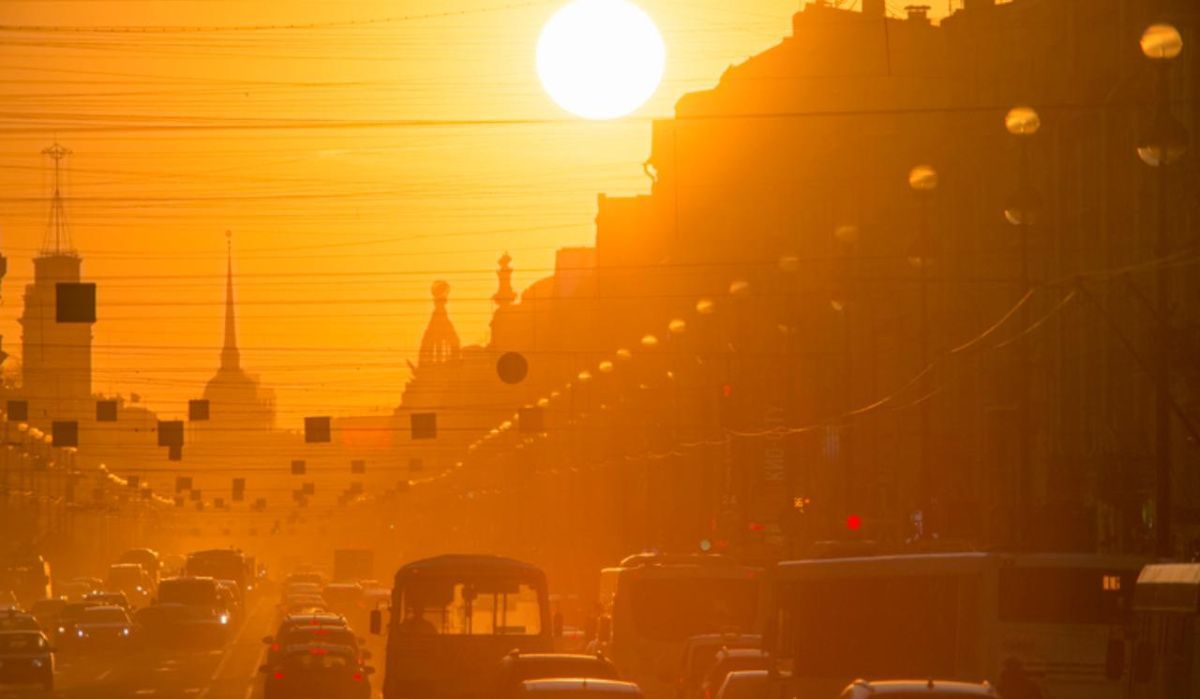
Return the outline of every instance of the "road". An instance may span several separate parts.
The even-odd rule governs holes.
[[[261,699],[262,683],[258,670],[266,650],[261,638],[274,633],[277,618],[273,598],[265,598],[253,603],[246,621],[226,647],[220,650],[188,652],[147,649],[118,656],[76,656],[69,654],[59,654],[55,696],[65,699]],[[373,653],[372,664],[381,663],[383,642],[378,638],[369,637],[367,646]],[[12,699],[31,696],[28,691],[0,691],[0,699]],[[380,697],[382,669],[374,682],[373,697]]]

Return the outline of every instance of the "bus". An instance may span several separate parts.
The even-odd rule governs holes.
[[[1130,617],[1134,585],[1144,560],[1130,557],[1080,554],[938,553],[781,562],[774,569],[764,641],[781,676],[789,674],[785,696],[834,696],[855,679],[932,679],[999,682],[1002,671],[1021,673],[1038,684],[1047,699],[1115,699],[1122,696],[1128,649],[1124,640]]]
[[[243,605],[245,601],[245,595],[254,581],[253,559],[247,558],[241,550],[232,549],[213,549],[194,552],[188,555],[183,574],[189,577],[209,577],[218,580],[230,580],[235,582]]]
[[[116,563],[123,564],[137,564],[141,566],[151,578],[153,585],[157,586],[159,580],[161,576],[161,566],[159,554],[155,551],[147,548],[137,548],[128,550],[122,553]]]
[[[50,564],[40,555],[9,557],[0,562],[0,594],[11,592],[22,606],[27,608],[37,601],[50,598],[52,594]]]
[[[753,631],[756,627],[764,580],[762,569],[740,565],[731,558],[714,554],[638,554],[625,558],[619,566],[601,570],[598,631],[599,646],[612,659],[623,676],[641,686],[647,697],[672,696],[680,674],[683,648],[690,637],[711,634],[725,634],[735,636]]]
[[[1171,699],[1200,696],[1200,563],[1160,563],[1146,566],[1139,576],[1135,589],[1133,635],[1135,644],[1131,668],[1130,699]]]
[[[387,637],[383,698],[388,699],[415,697],[483,697],[494,680],[490,671],[499,672],[500,661],[509,651],[550,652],[553,648],[546,577],[539,567],[511,559],[484,555],[445,555],[408,563],[395,573]],[[381,610],[372,610],[370,624],[372,634],[379,634],[382,626]]]

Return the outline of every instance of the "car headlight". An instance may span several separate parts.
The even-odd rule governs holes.
[[[84,630],[83,629],[79,629],[75,632],[79,638],[83,638],[86,635]]]
[[[222,625],[227,624],[229,619],[228,614],[221,614],[219,617],[219,621]]]
[[[57,630],[59,634],[65,634],[67,630],[65,626],[59,626]]]
[[[129,637],[127,636],[129,636],[131,632],[129,628],[128,627],[124,627],[121,631],[123,636]]]

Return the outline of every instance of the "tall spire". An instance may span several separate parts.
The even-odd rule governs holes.
[[[62,161],[73,153],[56,141],[53,145],[44,149],[42,153],[50,157],[54,163],[54,176],[50,215],[41,251],[43,255],[75,255],[68,233],[62,194]]]
[[[236,371],[240,369],[240,353],[237,346],[235,313],[233,289],[231,232],[227,231],[227,280],[225,318],[224,343],[221,352],[221,369],[225,371]]]

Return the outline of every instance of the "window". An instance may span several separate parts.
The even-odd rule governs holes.
[[[1136,572],[1107,571],[1099,569],[1055,567],[1012,567],[1001,569],[999,577],[999,615],[1001,621],[1012,623],[1119,624],[1124,623],[1131,601],[1132,592],[1136,578]]]
[[[487,579],[483,580],[443,579],[411,581],[404,586],[401,609],[397,610],[396,630],[401,633],[417,634],[468,635],[499,635],[528,636],[541,634],[541,609],[538,590],[533,586],[517,581]]]
[[[966,581],[950,576],[897,576],[873,578],[813,580],[796,582],[787,590],[789,635],[793,643],[794,672],[800,677],[833,677],[850,681],[857,677],[954,677],[957,667],[960,595],[968,593]]]
[[[630,581],[629,588],[635,628],[638,634],[650,639],[677,641],[699,634],[749,630],[753,628],[757,609],[759,584],[757,580],[740,579],[687,578],[647,578]]]

